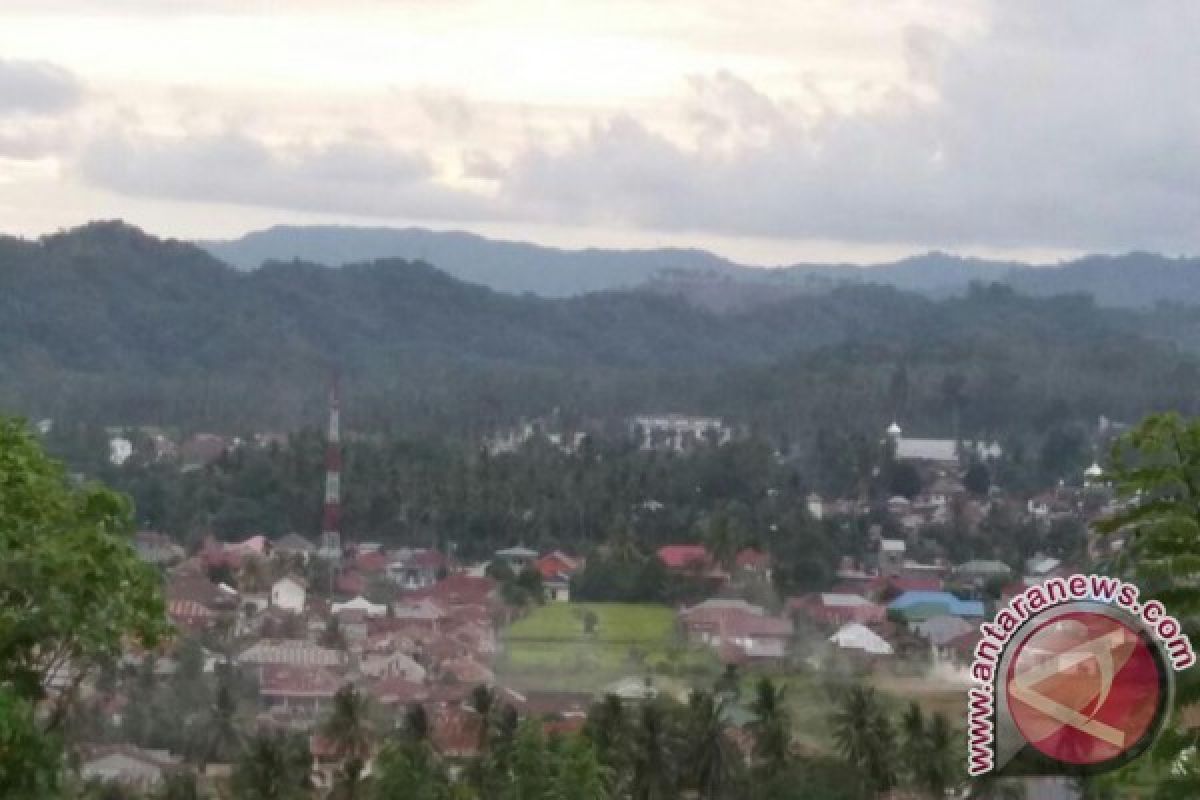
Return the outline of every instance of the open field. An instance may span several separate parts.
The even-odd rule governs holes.
[[[505,636],[506,641],[530,640],[539,641],[549,640],[575,642],[639,643],[662,644],[670,641],[675,631],[675,611],[667,606],[643,604],[591,603],[587,604],[557,603],[540,607],[524,618],[511,625]],[[591,634],[585,633],[584,618],[589,611],[595,614],[597,622]]]
[[[503,636],[503,650],[496,663],[497,674],[508,684],[518,688],[538,688],[562,690],[596,691],[624,676],[654,673],[662,675],[696,674],[707,677],[717,672],[716,658],[708,651],[690,648],[683,643],[676,630],[674,610],[666,606],[654,605],[596,603],[592,604],[550,604],[534,610],[529,616],[513,624]],[[585,631],[584,617],[589,611],[595,615],[596,623],[591,634]]]

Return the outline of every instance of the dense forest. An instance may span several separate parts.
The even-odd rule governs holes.
[[[819,436],[873,433],[897,416],[913,434],[950,435],[956,419],[959,435],[1021,440],[1032,448],[1056,428],[1093,425],[1100,415],[1126,421],[1167,406],[1194,414],[1200,394],[1200,310],[1179,306],[1139,312],[1101,309],[1082,296],[1029,299],[1002,285],[976,286],[963,297],[937,301],[882,286],[856,286],[793,297],[745,312],[717,315],[655,292],[611,291],[558,300],[499,293],[456,280],[424,263],[380,261],[332,269],[309,263],[274,263],[249,273],[230,268],[191,244],[156,239],[121,223],[97,223],[38,240],[0,239],[0,406],[34,417],[103,424],[158,424],[185,430],[287,430],[320,421],[329,373],[342,373],[350,428],[476,436],[519,419],[558,411],[571,424],[653,410],[719,414],[770,436],[813,445]]]

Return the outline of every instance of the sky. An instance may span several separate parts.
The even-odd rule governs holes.
[[[188,238],[228,237],[273,224],[335,223],[460,229],[569,247],[700,246],[744,262],[767,265],[811,261],[879,261],[930,250],[1048,262],[1083,253],[1147,249],[1174,255],[1200,253],[1200,110],[1194,76],[1200,75],[1200,3],[1183,0],[815,0],[747,4],[742,0],[587,0],[471,2],[456,0],[5,0],[0,6],[0,231],[32,236],[96,219],[121,218],[157,234]]]

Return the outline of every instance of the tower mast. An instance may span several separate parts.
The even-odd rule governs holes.
[[[322,527],[322,551],[328,557],[340,558],[341,550],[340,523],[341,511],[341,479],[342,457],[340,441],[340,395],[338,379],[335,375],[331,381],[329,395],[329,414],[327,436],[325,485]]]

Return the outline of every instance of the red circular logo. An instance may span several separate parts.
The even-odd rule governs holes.
[[[1075,765],[1093,765],[1119,758],[1144,740],[1157,719],[1164,692],[1163,667],[1143,635],[1120,620],[1101,613],[1076,611],[1060,615],[1036,628],[1021,644],[1011,660],[1005,684],[1011,716],[1022,736],[1036,749],[1052,759]]]

